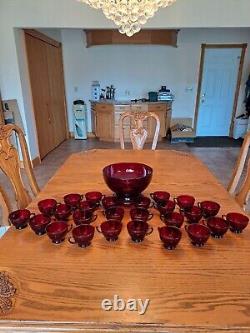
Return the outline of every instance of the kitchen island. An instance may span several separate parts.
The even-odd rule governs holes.
[[[90,101],[91,104],[92,127],[94,135],[102,141],[117,142],[119,141],[119,120],[122,113],[130,111],[139,112],[153,112],[158,115],[161,124],[160,131],[159,140],[165,137],[170,127],[172,104],[171,102],[165,102],[161,101],[155,102],[138,102],[111,100],[102,100],[98,101]],[[151,118],[145,121],[145,127],[148,131],[148,141],[152,140],[155,128],[155,120]],[[125,141],[129,141],[129,132],[132,125],[128,118],[124,123],[124,131]]]

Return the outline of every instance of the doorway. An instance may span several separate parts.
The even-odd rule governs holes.
[[[68,138],[67,113],[66,109],[64,80],[63,67],[62,52],[60,43],[50,38],[35,30],[24,30],[25,36],[28,63],[33,103],[34,112],[36,124],[40,158],[44,158],[47,154]]]
[[[236,112],[243,67],[245,53],[247,44],[229,45],[213,45],[203,44],[202,46],[201,61],[198,88],[195,117],[196,137],[209,137],[213,136],[220,137],[224,137],[231,136],[233,128],[233,121]]]

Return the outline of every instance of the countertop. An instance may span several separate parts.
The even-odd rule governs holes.
[[[144,102],[140,101],[136,102],[132,102],[129,100],[111,100],[103,99],[98,101],[90,100],[91,103],[102,104],[122,105],[132,105],[149,104],[163,104],[172,105],[172,101],[166,101],[148,102]]]

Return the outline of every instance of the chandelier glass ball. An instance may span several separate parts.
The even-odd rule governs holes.
[[[158,9],[162,7],[166,7],[171,5],[177,0],[77,0],[80,2],[86,3],[92,7],[96,9],[101,9],[106,17],[114,22],[119,28],[119,32],[126,35],[130,37],[141,30],[142,25],[146,23],[149,18],[153,17],[155,13]]]

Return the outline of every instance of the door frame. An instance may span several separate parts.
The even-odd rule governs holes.
[[[24,34],[30,35],[31,36],[42,41],[55,47],[59,48],[61,56],[62,62],[62,69],[63,85],[64,97],[63,95],[64,103],[64,111],[66,126],[66,139],[70,138],[69,126],[68,119],[68,114],[65,85],[65,79],[63,61],[62,45],[61,43],[42,33],[34,29],[30,29],[26,28],[28,29],[23,29]],[[35,122],[35,129],[37,142],[39,142],[38,137],[36,121]],[[35,121],[35,116],[34,105],[33,106],[32,111],[33,113],[34,119]],[[29,81],[30,79],[30,71],[28,67],[29,75]],[[39,158],[41,162],[41,156],[39,151]],[[31,93],[32,103],[33,104],[33,96]],[[38,148],[39,150],[39,145],[38,144]],[[25,42],[26,44],[26,39]],[[28,63],[28,58],[27,61]]]
[[[235,91],[231,121],[229,134],[229,138],[233,136],[233,126],[238,104],[238,100],[239,96],[242,77],[245,57],[246,51],[248,44],[246,43],[242,43],[244,44],[201,44],[201,51],[199,71],[198,82],[195,111],[194,118],[194,130],[196,134],[198,118],[200,104],[201,90],[203,78],[203,74],[205,61],[205,55],[206,49],[212,49],[233,48],[241,48],[241,56],[239,68],[238,72],[237,83]]]

